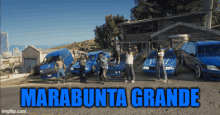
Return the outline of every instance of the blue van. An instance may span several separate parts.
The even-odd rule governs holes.
[[[59,58],[60,55],[65,64],[66,68],[65,74],[68,70],[69,70],[72,65],[72,64],[74,61],[74,60],[71,53],[70,52],[67,48],[62,48],[64,49],[60,49],[52,52],[46,55],[46,58],[45,56],[44,60],[39,69],[41,78],[43,79],[55,77],[57,76],[57,71],[56,73],[55,66],[56,62]]]

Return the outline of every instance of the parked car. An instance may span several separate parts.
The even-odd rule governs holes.
[[[220,41],[195,41],[193,42],[188,42],[183,45],[181,49],[181,63],[182,65],[186,64],[188,67],[192,68],[195,72],[197,77],[199,78],[203,77],[209,79],[216,80],[220,80]]]
[[[109,61],[110,59],[110,54],[106,52],[101,51],[97,51],[95,52],[91,52],[87,54],[89,58],[89,60],[87,60],[85,69],[85,73],[87,74],[93,72],[94,74],[97,70],[97,61],[99,54],[99,53],[103,52],[103,56],[105,56]],[[79,67],[80,69],[79,61],[75,63],[70,69],[70,71],[71,71],[73,75],[79,75]]]
[[[52,52],[46,55],[46,57],[44,59],[42,64],[41,65],[39,69],[41,78],[43,79],[55,77],[57,76],[57,71],[56,73],[55,66],[56,62],[59,58],[60,55],[65,64],[66,68],[65,74],[68,71],[72,65],[73,61],[74,61],[72,55],[68,49],[66,48],[62,48],[64,49],[60,49]]]
[[[166,52],[165,53],[164,58],[164,62],[166,69],[167,76],[173,76],[178,74],[177,65],[178,65],[178,61],[176,57],[173,49],[172,48]],[[155,51],[153,50],[152,50],[149,56],[148,56],[143,64],[143,73],[146,75],[152,76],[156,76],[156,64],[157,56]],[[162,74],[162,71],[159,73]]]

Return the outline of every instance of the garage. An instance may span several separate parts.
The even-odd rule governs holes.
[[[22,60],[23,64],[22,69],[23,73],[30,73],[31,69],[35,68],[34,67],[34,66],[39,65],[40,65],[42,58],[41,60],[42,56],[42,52],[38,49],[33,46],[29,46],[24,50],[22,52]]]
[[[37,66],[37,58],[24,58],[24,65],[25,71],[23,72],[28,73],[30,73],[31,69],[33,69],[36,64]]]

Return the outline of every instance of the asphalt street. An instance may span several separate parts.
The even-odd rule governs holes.
[[[100,115],[98,114],[105,115],[118,115],[116,114],[125,115],[140,115],[144,114],[155,115],[197,115],[195,114],[204,115],[220,115],[220,82],[208,81],[209,80],[200,79],[196,78],[195,73],[187,67],[183,66],[179,66],[180,73],[176,76],[168,77],[170,82],[166,83],[162,82],[155,82],[155,78],[153,77],[143,75],[141,71],[137,71],[136,72],[136,79],[135,83],[126,83],[121,80],[112,80],[106,85],[100,84],[97,77],[91,76],[88,77],[88,83],[79,83],[79,79],[78,76],[68,75],[67,83],[63,84],[56,84],[57,80],[56,79],[52,79],[44,81],[35,76],[12,82],[8,86],[7,83],[2,83],[1,90],[1,110],[8,110],[12,109],[17,110],[26,110],[26,115],[47,115],[51,114],[56,115],[60,114],[61,115]],[[20,107],[20,89],[23,87],[34,88],[38,88],[42,87],[47,88],[54,87],[59,89],[64,87],[67,88],[102,88],[114,87],[115,88],[125,88],[126,90],[128,107],[93,107],[89,108],[85,107],[52,107]],[[131,91],[134,87],[145,88],[154,88],[152,89],[161,88],[199,88],[200,90],[199,97],[200,107],[142,107],[136,108],[131,105],[130,99],[130,95]],[[136,68],[136,71],[141,69]]]

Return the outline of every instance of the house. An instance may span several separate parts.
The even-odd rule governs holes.
[[[23,64],[22,69],[23,73],[29,73],[31,69],[33,69],[34,66],[39,65],[42,63],[46,55],[51,52],[57,50],[55,49],[38,49],[31,45],[29,46],[25,49],[22,52],[22,60]]]
[[[134,47],[132,46],[136,45],[138,46],[138,51],[142,53],[149,53],[151,48],[150,47],[151,43],[156,48],[157,48],[159,43],[163,44],[170,43],[171,47],[175,48],[180,45],[190,40],[220,40],[220,31],[212,29],[211,28],[211,17],[212,11],[209,9],[212,9],[212,5],[213,4],[208,1],[209,4],[204,4],[208,6],[203,6],[203,11],[199,12],[194,12],[188,13],[172,16],[153,19],[148,19],[133,21],[128,20],[125,22],[119,24],[117,24],[121,26],[122,30],[122,38],[123,36],[122,44],[123,50],[126,50],[128,46]]]

